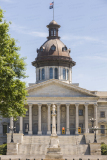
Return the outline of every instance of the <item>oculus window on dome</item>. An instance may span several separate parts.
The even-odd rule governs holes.
[[[51,48],[52,51],[55,51],[56,50],[56,46],[54,45],[52,45]]]
[[[62,51],[67,51],[67,47],[66,46],[62,48]]]

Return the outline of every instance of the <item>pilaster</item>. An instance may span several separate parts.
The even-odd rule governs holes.
[[[38,135],[41,135],[42,134],[41,127],[41,108],[42,104],[38,104]]]
[[[75,104],[76,110],[76,129],[75,134],[78,134],[79,120],[79,116],[78,114],[79,112],[78,113],[79,104],[77,103]]]
[[[66,135],[70,135],[69,126],[69,108],[70,104],[66,104]]]

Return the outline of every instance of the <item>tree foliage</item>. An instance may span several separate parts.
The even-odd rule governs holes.
[[[107,145],[106,144],[102,144],[101,147],[101,154],[103,155],[107,155]]]
[[[20,58],[20,56],[18,53],[18,52],[20,49],[21,48],[17,47],[15,39],[10,37],[9,32],[9,23],[6,22],[3,18],[3,11],[4,10],[0,9],[0,114],[4,116],[2,117],[12,117],[23,116],[26,112],[24,105],[26,98],[27,92],[25,88],[26,88],[26,84],[19,79],[24,78],[26,78],[25,71],[25,65],[24,58]]]
[[[0,155],[6,155],[7,149],[7,144],[4,144],[0,145]]]

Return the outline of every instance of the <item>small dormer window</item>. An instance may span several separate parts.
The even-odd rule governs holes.
[[[62,48],[62,51],[67,51],[67,47],[66,46]]]
[[[56,49],[56,48],[53,44],[51,47],[52,52],[53,51],[57,50]]]

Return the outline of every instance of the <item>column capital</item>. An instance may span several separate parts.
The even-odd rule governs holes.
[[[79,103],[75,103],[75,106],[78,107],[79,107]]]
[[[31,107],[32,107],[33,104],[32,103],[28,103],[28,106]]]
[[[40,103],[37,104],[39,108],[40,107],[43,105]]]
[[[95,108],[96,107],[99,105],[96,103],[93,104]]]
[[[71,105],[68,103],[66,103],[66,107],[69,107]]]
[[[56,106],[59,107],[62,105],[59,103],[57,103]]]
[[[48,105],[50,108],[51,104],[52,103],[47,103],[47,107]]]
[[[89,103],[85,103],[84,106],[87,107],[88,107]]]

